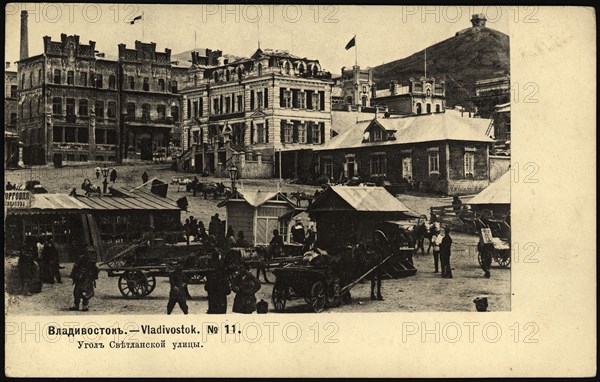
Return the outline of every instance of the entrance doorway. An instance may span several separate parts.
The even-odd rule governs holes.
[[[143,137],[145,138],[141,138],[140,145],[141,156],[140,157],[141,160],[152,160],[153,158],[152,145],[152,139],[148,137]]]

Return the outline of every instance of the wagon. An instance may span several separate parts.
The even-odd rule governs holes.
[[[339,307],[343,301],[347,301],[350,289],[378,269],[383,273],[387,274],[385,267],[390,259],[398,257],[402,253],[395,251],[386,251],[387,256],[381,256],[382,250],[388,243],[387,236],[381,231],[376,231],[374,236],[379,237],[379,244],[374,247],[379,254],[377,263],[365,272],[366,268],[362,270],[362,274],[357,277],[356,272],[352,272],[355,276],[349,276],[344,271],[343,257],[347,255],[347,251],[353,251],[348,248],[342,249],[338,254],[342,257],[333,257],[330,262],[320,265],[307,265],[289,264],[283,267],[273,269],[276,279],[272,294],[272,302],[277,312],[283,312],[287,301],[302,297],[315,313],[321,313],[325,307]],[[351,269],[355,264],[351,261],[346,263]],[[368,251],[370,249],[362,249]]]
[[[341,291],[339,279],[334,276],[330,267],[320,267],[296,265],[289,265],[282,268],[275,268],[273,272],[277,278],[272,293],[272,301],[276,311],[283,312],[287,301],[302,297],[309,305],[314,313],[322,312],[326,305],[335,307],[341,305]]]
[[[483,251],[487,250],[491,251],[493,260],[495,261],[503,268],[509,267],[511,260],[511,253],[510,240],[504,238],[494,237],[490,228],[481,228],[480,239],[478,246],[478,261],[481,267],[483,263]]]

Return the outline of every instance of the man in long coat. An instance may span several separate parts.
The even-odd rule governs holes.
[[[93,258],[94,255],[90,253],[85,253],[75,262],[70,276],[73,280],[74,288],[74,304],[69,310],[79,310],[80,302],[83,302],[82,311],[89,311],[89,301],[94,295],[95,281],[98,277],[99,270],[98,269]]]
[[[441,241],[439,246],[442,274],[441,276],[444,278],[452,278],[452,272],[450,262],[451,251],[452,239],[450,236],[450,230],[447,226],[444,229],[445,234]]]
[[[232,311],[235,313],[252,314],[256,309],[256,297],[255,295],[261,287],[261,282],[242,265],[240,265],[235,273],[231,284],[231,288],[236,294]]]
[[[223,262],[219,260],[219,252],[213,252],[210,265],[215,270],[207,275],[205,287],[204,287],[208,295],[208,314],[225,314],[227,311],[227,296],[231,293],[231,289],[227,275],[223,266]]]

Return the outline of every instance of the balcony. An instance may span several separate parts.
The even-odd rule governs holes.
[[[167,125],[175,125],[176,121],[171,117],[170,116],[166,117],[162,117],[152,118],[150,116],[134,117],[127,116],[126,119],[127,122],[139,123],[144,124]]]

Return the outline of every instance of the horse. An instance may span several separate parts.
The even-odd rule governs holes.
[[[227,187],[221,182],[219,183],[207,184],[202,186],[201,191],[204,195],[204,199],[207,199],[207,194],[212,194],[215,199],[219,196],[222,195],[231,195],[231,189]]]

